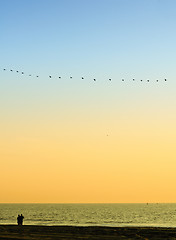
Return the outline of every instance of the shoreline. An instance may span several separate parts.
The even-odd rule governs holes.
[[[160,240],[172,239],[176,239],[176,228],[156,227],[113,227],[91,226],[86,227],[82,226],[50,226],[28,225],[19,226],[15,225],[0,225],[0,240],[13,240],[17,239],[30,240],[34,239],[39,240],[43,240],[47,239],[52,240],[60,239],[65,240],[88,239],[97,240],[108,240],[115,239],[119,240],[126,239],[124,240],[133,239],[156,239]]]

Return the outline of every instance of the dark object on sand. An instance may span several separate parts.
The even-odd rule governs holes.
[[[17,220],[18,225],[23,225],[23,221],[24,217],[21,213],[21,215],[18,215]]]

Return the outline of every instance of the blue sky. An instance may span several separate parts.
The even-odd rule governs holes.
[[[140,78],[172,76],[174,69],[175,43],[176,37],[174,29],[175,27],[175,1],[154,0],[150,1],[128,0],[108,0],[95,1],[91,0],[87,1],[76,0],[72,1],[67,0],[63,1],[58,0],[44,1],[39,0],[35,1],[12,1],[8,0],[1,3],[1,37],[0,41],[1,45],[1,67],[19,68],[24,71],[42,74],[57,74],[57,72],[67,75],[84,75],[102,77],[121,77],[125,76],[132,78],[136,76]]]
[[[28,1],[16,0],[1,1],[0,17],[1,35],[0,42],[1,48],[0,52],[1,78],[1,92],[5,102],[15,100],[14,90],[20,102],[25,95],[29,102],[34,101],[34,105],[31,105],[31,109],[36,106],[42,106],[38,96],[44,101],[48,101],[57,108],[61,95],[66,103],[75,99],[75,106],[81,106],[81,97],[87,97],[86,106],[92,108],[95,101],[99,98],[100,102],[109,102],[113,101],[112,110],[117,107],[124,108],[122,103],[124,99],[129,104],[131,98],[137,101],[145,101],[147,95],[147,101],[151,102],[157,99],[162,101],[167,95],[167,99],[174,98],[173,93],[175,85],[175,75],[176,35],[175,31],[176,15],[176,2],[172,0],[167,1],[161,0],[91,0],[87,1],[79,0],[32,0]],[[9,69],[24,71],[24,76],[15,72],[11,73]],[[146,85],[146,81],[149,77],[151,84]],[[165,77],[169,80],[166,85],[163,81]],[[122,77],[126,80],[125,84],[121,84]],[[48,75],[52,75],[52,81],[49,81]],[[130,80],[136,78],[136,85]],[[93,77],[97,79],[96,85],[93,81]],[[80,80],[83,75],[86,81]],[[156,84],[156,79],[159,79],[159,85]],[[58,76],[62,76],[62,80],[58,80]],[[72,81],[68,78],[73,75]],[[27,74],[32,74],[31,79]],[[112,77],[112,82],[107,81]],[[8,71],[2,71],[5,67]],[[41,76],[37,80],[36,75]],[[36,99],[39,105],[35,104]]]
[[[170,79],[167,85],[168,91],[172,91],[175,85],[174,79],[175,73],[176,36],[175,32],[176,14],[176,3],[172,0],[167,1],[161,0],[91,0],[87,1],[79,0],[45,0],[17,1],[8,0],[1,2],[0,18],[1,34],[0,42],[1,46],[0,54],[1,78],[10,80],[8,81],[1,81],[6,90],[0,89],[4,95],[10,91],[23,89],[23,93],[30,98],[30,90],[40,92],[43,88],[43,100],[52,95],[53,87],[55,91],[62,88],[60,94],[68,94],[68,99],[73,98],[72,94],[85,95],[90,99],[93,85],[93,78],[97,78],[97,83],[100,84],[97,88],[98,92],[95,91],[95,99],[98,94],[104,102],[104,94],[110,98],[117,92],[120,97],[123,93],[130,95],[125,100],[127,101],[131,98],[138,100],[138,94],[141,95],[150,93],[152,101],[155,96],[156,79],[160,79],[159,91],[164,92],[163,85],[164,78]],[[145,83],[148,78],[155,83],[147,87],[139,82],[142,78]],[[25,75],[9,72],[10,69],[24,71]],[[121,87],[120,83],[122,78],[131,83]],[[137,81],[135,88],[131,81],[134,77]],[[52,83],[48,81],[48,75],[52,75]],[[85,76],[84,86],[80,78]],[[6,68],[9,70],[4,73],[2,68]],[[35,78],[37,74],[41,77],[39,79]],[[62,76],[62,80],[58,80],[58,76]],[[27,74],[33,74],[30,79]],[[73,76],[72,82],[68,77]],[[51,87],[51,93],[47,92]],[[166,95],[172,96],[170,92]],[[112,82],[107,81],[112,78]],[[24,79],[25,82],[18,81]],[[75,89],[73,92],[69,89]],[[119,99],[115,99],[120,103]]]

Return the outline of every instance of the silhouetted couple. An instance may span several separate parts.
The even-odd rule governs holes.
[[[18,215],[17,220],[18,225],[23,225],[23,221],[24,217],[21,213],[21,215]]]

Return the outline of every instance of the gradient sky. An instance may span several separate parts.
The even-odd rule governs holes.
[[[176,202],[176,123],[176,90],[175,71],[176,44],[176,0],[47,0],[0,0],[0,153],[0,203],[18,202],[29,203],[79,203],[158,202]],[[24,75],[15,71],[24,71]],[[95,83],[92,78],[98,79]],[[57,78],[62,75],[62,79]]]

